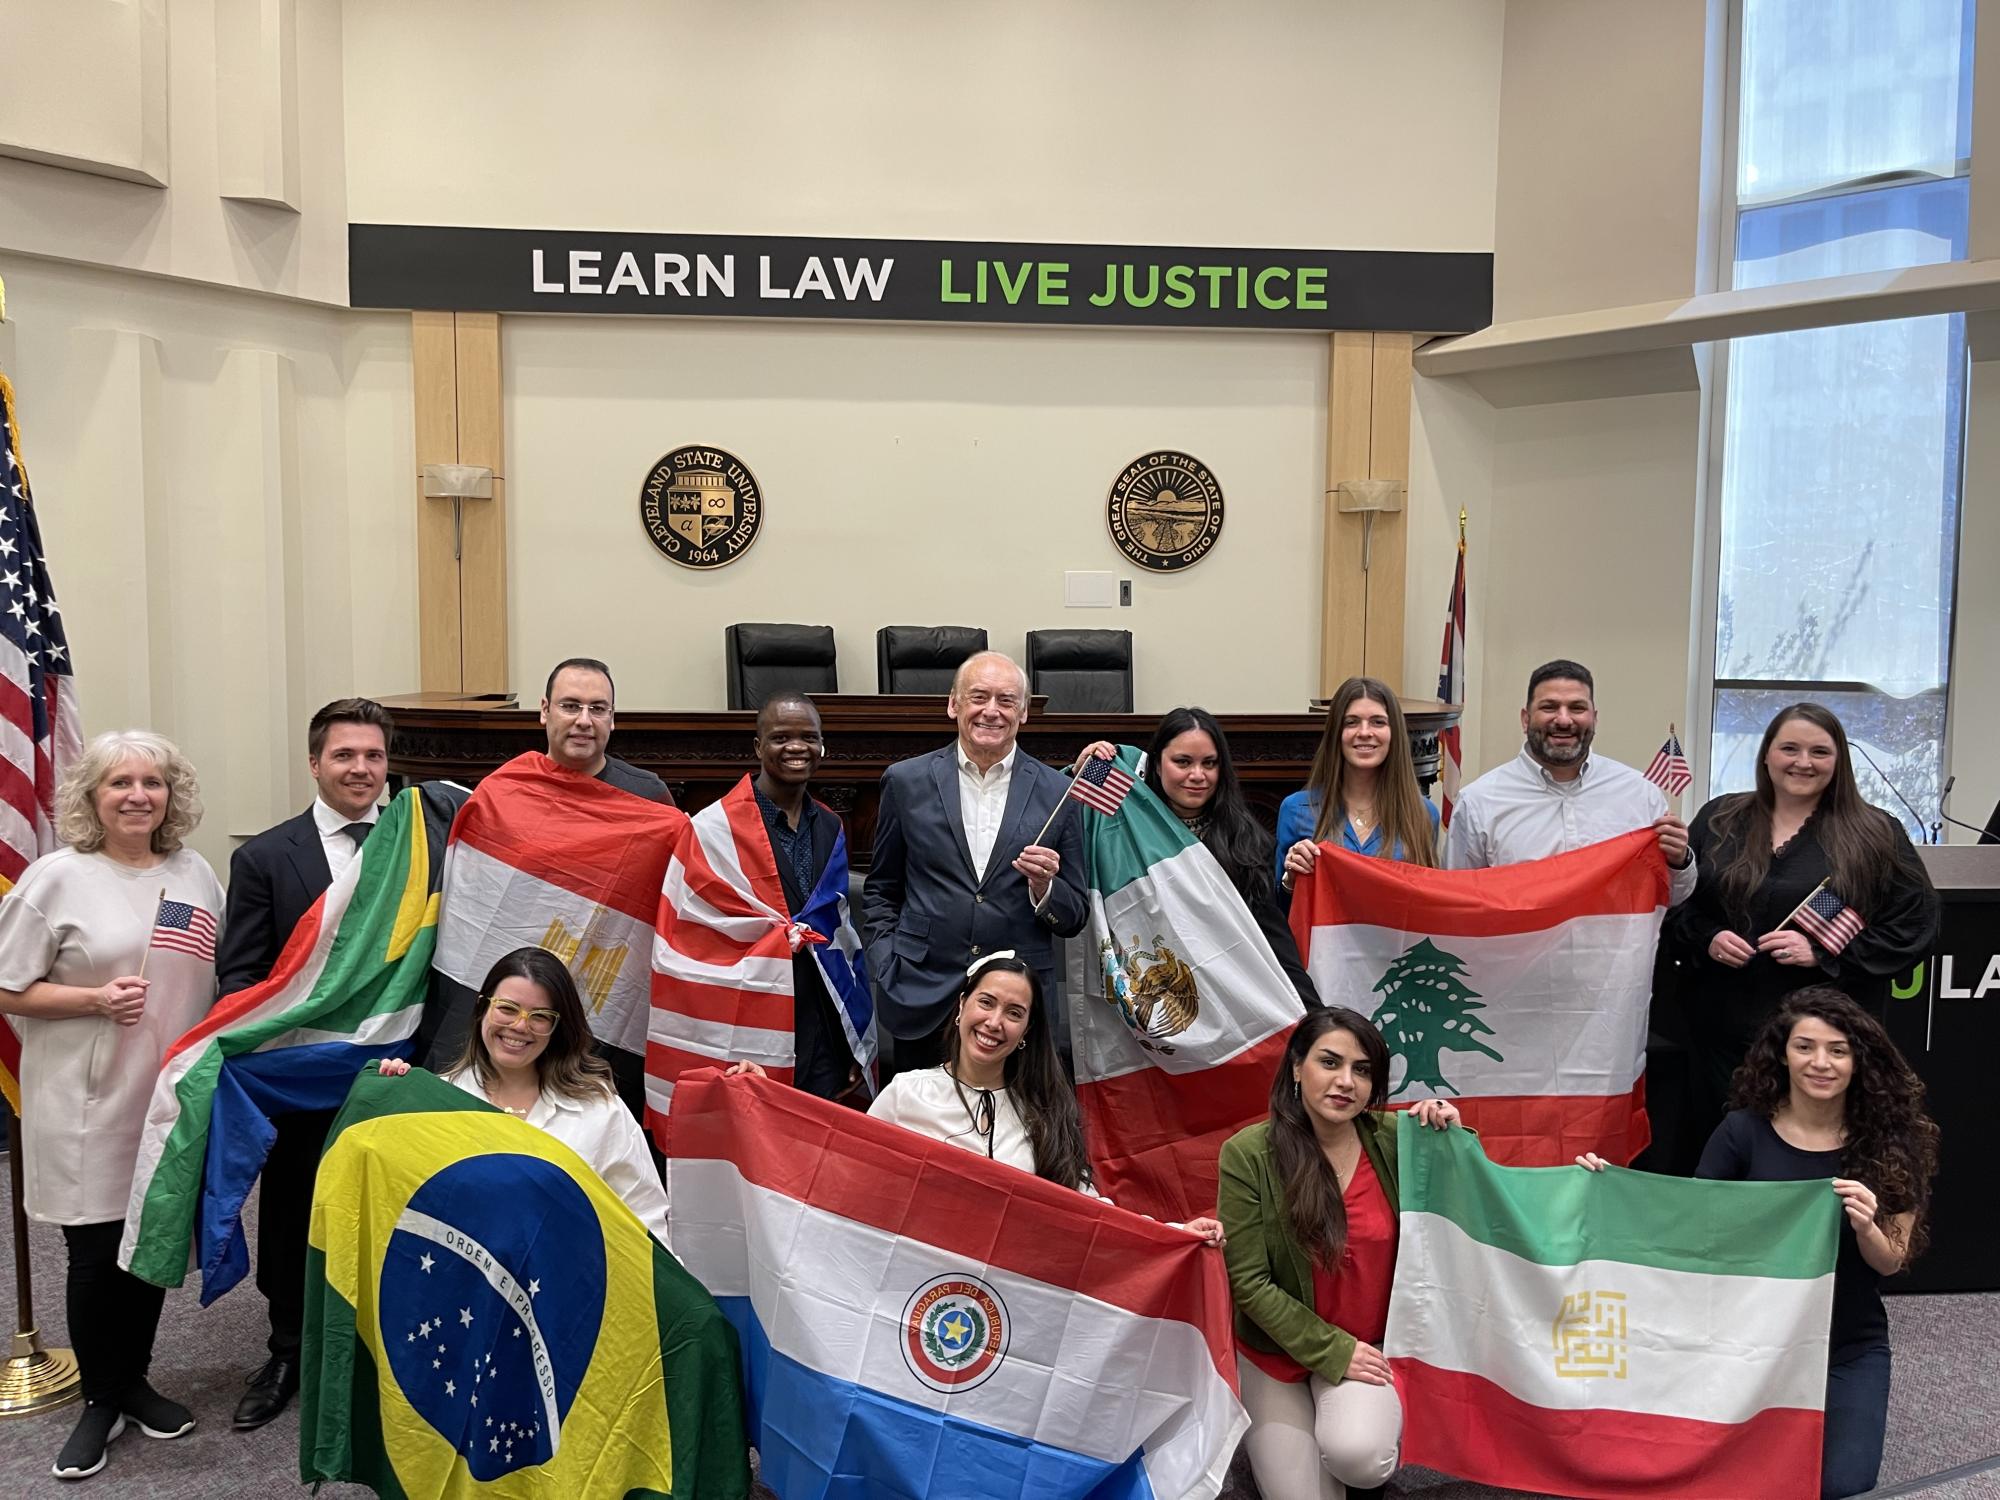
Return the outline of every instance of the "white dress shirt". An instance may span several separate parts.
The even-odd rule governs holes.
[[[1481,868],[1522,863],[1582,848],[1649,825],[1670,810],[1665,792],[1629,766],[1597,755],[1587,755],[1576,778],[1564,782],[1553,775],[1524,748],[1515,759],[1484,774],[1463,789],[1447,833],[1445,865],[1452,869]],[[1670,901],[1676,905],[1691,895],[1697,879],[1692,853],[1685,869],[1670,869]]]
[[[667,1245],[668,1199],[638,1123],[623,1102],[611,1091],[585,1099],[572,1099],[543,1090],[525,1117],[528,1123],[539,1127],[574,1151],[637,1216],[657,1241]],[[486,1100],[474,1069],[468,1068],[447,1079],[472,1096]]]
[[[380,808],[372,805],[362,818],[350,820],[333,808],[321,798],[316,797],[312,809],[314,819],[326,857],[331,878],[336,883],[359,853],[359,846],[343,831],[351,822],[372,825],[379,817]]]
[[[984,772],[966,753],[961,743],[955,747],[962,818],[975,875],[983,879],[1004,818],[1018,746],[1012,747],[1002,759]]]
[[[1033,1146],[1024,1121],[1007,1089],[992,1090],[993,1118],[990,1153],[987,1136],[975,1128],[974,1113],[980,1106],[980,1090],[957,1083],[942,1066],[897,1074],[873,1100],[867,1113],[928,1137],[964,1148],[1034,1175],[1036,1168]],[[1080,1190],[1093,1197],[1102,1196],[1087,1182]]]

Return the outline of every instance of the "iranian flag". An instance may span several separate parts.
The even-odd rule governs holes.
[[[1655,944],[1668,896],[1668,874],[1649,828],[1544,860],[1492,869],[1445,871],[1346,853],[1324,844],[1313,875],[1296,881],[1290,920],[1322,1001],[1371,1015],[1392,1052],[1391,1103],[1436,1096],[1454,1099],[1494,1160],[1515,1165],[1566,1165],[1585,1150],[1628,1163],[1650,1140],[1642,1086]]]
[[[1526,1169],[1494,1166],[1466,1131],[1428,1131],[1406,1115],[1399,1122],[1400,1242],[1385,1345],[1407,1415],[1402,1459],[1487,1484],[1578,1497],[1658,1497],[1662,1500],[1811,1500],[1817,1496],[1840,1202],[1824,1180],[1769,1183],[1693,1181],[1624,1170]]]
[[[1078,1097],[1097,1186],[1120,1206],[1170,1221],[1213,1212],[1218,1148],[1232,1133],[1266,1116],[1272,1079],[1303,1004],[1223,868],[1140,776],[1140,751],[1121,746],[1117,761],[1135,783],[1115,814],[1088,813],[1084,837],[1090,884],[1090,927],[1072,945],[1070,1027]]]
[[[482,779],[452,827],[444,874],[444,896],[434,966],[465,990],[475,990],[496,960],[520,947],[537,946],[556,954],[574,974],[595,1037],[635,1055],[646,1051],[654,925],[665,870],[688,825],[687,815],[557,765],[542,752],[525,752]]]

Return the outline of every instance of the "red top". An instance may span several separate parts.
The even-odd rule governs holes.
[[[1363,1153],[1342,1197],[1347,1217],[1347,1239],[1334,1274],[1313,1263],[1313,1305],[1315,1313],[1327,1323],[1379,1348],[1384,1336],[1397,1252],[1398,1221],[1368,1157]],[[1272,1354],[1250,1348],[1239,1341],[1237,1351],[1266,1375],[1285,1383],[1306,1381],[1310,1372],[1285,1353]]]

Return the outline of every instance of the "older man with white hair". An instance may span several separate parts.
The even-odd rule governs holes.
[[[868,963],[883,1029],[895,1039],[894,1071],[938,1065],[950,1006],[971,961],[1009,948],[1038,972],[1047,993],[1054,989],[1057,938],[1075,935],[1088,920],[1080,826],[1076,816],[1057,818],[1049,845],[1033,842],[1069,790],[1066,775],[1018,752],[1017,737],[1028,711],[1029,689],[1022,667],[1001,653],[985,652],[968,658],[956,675],[947,706],[958,732],[954,744],[891,766],[882,777],[874,849],[863,898]]]

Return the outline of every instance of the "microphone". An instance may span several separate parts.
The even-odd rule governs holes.
[[[1939,825],[1932,823],[1927,824],[1923,816],[1874,761],[1858,740],[1849,737],[1849,745],[1857,751],[1876,774],[1909,812],[1920,828],[1930,829],[1926,842],[1936,844],[1938,840]]]
[[[1939,817],[1950,824],[1973,833],[1983,842],[1988,836],[1988,831],[1953,817],[1945,809],[1945,804],[1955,784],[1955,775],[1947,778],[1939,798],[1938,811]]]

